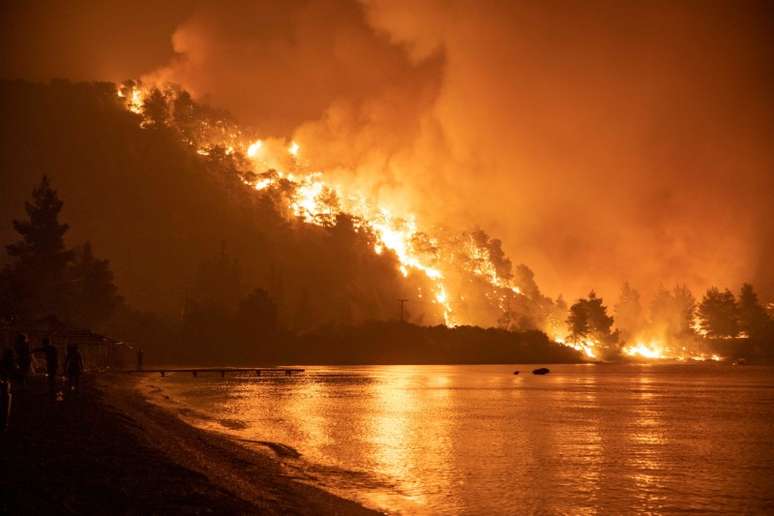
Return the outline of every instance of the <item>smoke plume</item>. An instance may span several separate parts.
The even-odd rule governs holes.
[[[284,2],[243,1],[181,4],[171,40],[173,54],[165,65],[149,67],[144,80],[176,81],[200,99],[225,108],[263,137],[284,137],[300,142],[303,158],[341,183],[366,193],[393,209],[414,212],[423,224],[482,229],[499,238],[513,263],[529,263],[547,294],[583,295],[591,288],[611,296],[625,279],[649,295],[660,284],[686,283],[696,290],[715,284],[734,287],[743,281],[754,281],[768,296],[774,294],[772,200],[774,196],[774,159],[769,148],[774,132],[771,16],[762,2],[724,4],[656,2],[641,3],[553,1],[523,2],[295,0]]]

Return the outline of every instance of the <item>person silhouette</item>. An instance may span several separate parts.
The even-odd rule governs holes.
[[[16,360],[13,349],[9,347],[2,351],[0,358],[0,431],[6,431],[9,425],[12,396],[12,380],[16,378],[17,374],[17,367]]]
[[[79,384],[80,376],[84,368],[82,355],[78,349],[77,344],[73,344],[68,347],[67,354],[65,360],[65,371],[67,375],[69,389],[77,392],[79,388]]]
[[[49,336],[42,339],[42,346],[32,351],[33,353],[40,352],[44,354],[46,362],[46,369],[48,378],[49,394],[53,396],[56,394],[57,386],[57,378],[59,358],[57,348],[51,344]]]
[[[22,388],[26,385],[26,381],[31,369],[32,359],[29,342],[27,336],[23,334],[18,334],[16,338],[15,347],[16,359],[18,366],[17,376],[19,383]]]

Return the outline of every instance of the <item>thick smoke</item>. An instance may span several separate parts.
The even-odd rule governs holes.
[[[186,5],[171,39],[175,54],[164,67],[149,69],[145,78],[178,81],[200,98],[227,109],[261,135],[293,138],[301,144],[303,159],[392,207],[417,213],[421,222],[466,228],[480,227],[499,238],[512,262],[530,264],[546,294],[584,295],[591,287],[610,297],[626,279],[649,296],[657,286],[684,283],[696,291],[712,284],[735,287],[744,280],[754,281],[767,296],[774,295],[772,199],[774,195],[774,159],[769,148],[774,132],[772,32],[767,7],[751,2],[721,4],[660,2],[645,3],[549,1],[545,2],[381,1],[314,0],[279,2],[243,1]]]

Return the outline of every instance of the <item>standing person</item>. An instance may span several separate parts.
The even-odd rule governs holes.
[[[0,358],[0,431],[6,431],[9,425],[12,395],[12,379],[17,376],[17,367],[13,349],[9,347],[4,349]]]
[[[82,355],[78,349],[77,344],[72,344],[68,349],[65,361],[65,371],[67,375],[69,389],[77,392],[79,388],[79,382],[80,376],[84,368]]]
[[[24,387],[26,384],[26,379],[30,372],[32,360],[29,343],[27,336],[23,334],[18,334],[16,338],[15,349],[16,355],[16,359],[18,366],[18,377],[20,386]]]
[[[143,352],[142,348],[138,348],[137,355],[137,370],[142,372],[143,368]]]
[[[34,352],[42,352],[45,356],[49,390],[49,394],[53,397],[56,393],[57,387],[58,359],[58,351],[56,347],[52,345],[49,337],[45,337],[42,342],[42,346],[32,351]]]

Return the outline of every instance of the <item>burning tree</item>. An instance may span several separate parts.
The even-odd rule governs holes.
[[[603,358],[610,358],[616,356],[620,352],[617,345],[618,335],[611,331],[614,319],[607,314],[607,308],[603,303],[602,298],[596,296],[595,292],[591,291],[588,297],[579,299],[570,308],[570,313],[567,321],[571,334],[571,339],[576,342],[590,341],[594,343],[593,347],[600,350]]]
[[[661,287],[650,304],[650,329],[651,337],[656,337],[668,343],[673,344],[690,338],[694,336],[692,325],[696,306],[695,299],[688,288],[683,285],[678,285],[671,291]]]
[[[640,295],[638,291],[631,287],[629,283],[625,282],[622,288],[618,303],[614,306],[614,311],[616,326],[621,335],[623,341],[627,341],[641,331],[644,325],[644,320],[642,307],[640,301]]]

